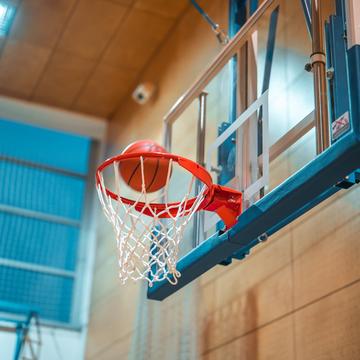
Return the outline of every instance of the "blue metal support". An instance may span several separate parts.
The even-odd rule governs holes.
[[[273,59],[275,48],[276,37],[276,33],[278,21],[279,10],[279,6],[273,10],[270,18],[268,35],[266,53],[266,57],[264,71],[264,75],[262,89],[262,94],[264,94],[269,88],[271,76],[271,72]],[[258,131],[258,154],[259,156],[263,153],[262,144],[263,143],[262,136],[262,109],[261,107],[259,112]],[[228,265],[232,262],[232,258],[240,260],[242,259],[249,253],[250,249],[242,250],[236,253],[229,257],[225,260],[220,263],[223,265]],[[254,243],[251,247],[255,245]],[[262,194],[263,196],[263,189]]]
[[[148,289],[148,298],[156,300],[164,299],[224,260],[233,257],[241,260],[250,252],[251,248],[337,192],[354,185],[360,183],[360,44],[344,50],[345,37],[339,37],[341,33],[338,20],[331,19],[333,28],[327,30],[330,51],[335,46],[341,53],[333,55],[334,77],[340,81],[333,89],[332,95],[335,106],[335,114],[340,114],[344,111],[348,112],[349,128],[328,148],[273,190],[246,210],[239,218],[235,226],[225,233],[219,231],[178,261],[178,269],[182,275],[178,280],[177,286],[171,285],[167,280],[157,283],[152,287]],[[337,16],[344,17],[343,1],[337,0]],[[348,89],[344,88],[343,78],[347,79]]]
[[[235,176],[235,143],[230,138],[219,147],[218,158],[218,165],[221,165],[222,170],[218,178],[218,183],[222,185],[226,184],[231,179]],[[262,89],[262,93],[268,90],[270,82],[272,64],[275,47],[277,23],[278,23],[279,7],[278,7],[273,10],[270,18],[266,52],[266,56],[264,74]],[[249,5],[247,0],[232,0],[230,3],[230,21],[229,26],[230,30],[230,34],[235,34],[247,20],[247,4],[251,15],[257,8],[259,1],[250,0]],[[238,59],[233,59],[232,70],[232,93],[230,106],[231,110],[230,117],[228,121],[221,124],[218,129],[218,135],[221,135],[233,121],[235,121],[238,115],[237,110],[237,85]],[[260,110],[259,119],[259,126],[258,133],[262,134],[261,123],[261,112]],[[260,146],[259,151],[259,155],[263,152]],[[261,137],[257,143],[262,144]],[[247,76],[246,73],[240,75]]]
[[[337,184],[337,186],[338,188],[347,189],[351,187],[356,184],[359,184],[360,182],[360,169],[358,170],[357,170],[345,178],[344,179],[344,180]]]
[[[245,23],[247,19],[247,0],[230,0],[229,9],[229,35],[231,39],[240,29]]]
[[[13,325],[12,327],[16,334],[16,340],[14,352],[13,360],[19,360],[27,337],[30,330],[31,323],[34,319],[38,327],[38,311],[27,306],[19,304],[4,301],[0,301],[0,313],[4,314],[0,319],[2,322],[6,322]]]
[[[278,22],[279,10],[279,6],[273,10],[270,18],[268,34],[266,53],[264,72],[263,84],[262,89],[262,95],[269,89],[273,59],[275,49],[276,37],[277,26]]]
[[[24,342],[24,329],[23,324],[18,323],[16,326],[16,339],[15,350],[13,359],[15,360],[19,360],[23,346]]]
[[[300,170],[248,209],[240,216],[237,224],[223,235],[219,232],[208,239],[181,259],[178,264],[178,269],[182,274],[176,287],[165,280],[148,289],[148,299],[162,300],[184,286],[222,261],[235,253],[239,254],[248,252],[250,248],[258,244],[264,234],[270,235],[277,231],[291,221],[313,207],[338,190],[335,185],[345,177],[358,169],[360,164],[360,134],[352,131],[346,135]]]
[[[312,37],[312,33],[311,16],[311,0],[301,0],[301,5],[302,3],[303,10],[308,31],[311,37]]]
[[[355,45],[347,51],[348,63],[348,78],[350,79],[349,83],[350,103],[350,117],[351,127],[356,135],[360,138],[360,45]]]
[[[262,90],[262,95],[269,89],[273,59],[275,49],[276,35],[279,11],[279,6],[273,10],[270,18],[268,34],[265,62],[263,83]],[[262,146],[263,142],[262,135],[263,131],[262,130],[262,107],[259,112],[258,131],[258,156],[260,156],[263,152]]]
[[[327,63],[328,69],[330,69],[328,82],[329,86],[330,112],[330,118],[331,124],[346,112],[349,111],[349,80],[347,74],[347,52],[346,54],[347,45],[345,33],[346,34],[344,14],[338,0],[337,5],[338,10],[336,15],[330,16],[329,22],[326,22],[325,26],[327,42]]]
[[[224,185],[235,176],[235,144],[230,138],[219,147],[217,163],[221,168],[222,170],[218,176],[218,183]],[[238,94],[237,89],[239,85],[237,82],[238,78],[238,69],[239,59],[235,56],[231,61],[231,80],[230,84],[231,88],[231,94],[229,106],[231,110],[228,119],[218,126],[218,135],[221,135],[223,131],[225,131],[230,124],[235,121],[238,115],[238,109],[237,98]],[[231,39],[234,36],[246,22],[248,17],[248,0],[229,0],[229,35]],[[246,73],[240,75],[247,76]]]
[[[250,16],[254,14],[253,13],[257,10],[259,3],[259,1],[258,0],[249,0],[249,12]]]
[[[215,33],[220,43],[224,45],[229,41],[228,35],[219,27],[219,24],[215,23],[211,18],[202,8],[197,2],[196,0],[189,0],[190,2],[194,7],[200,14],[211,27],[212,29]]]
[[[195,0],[190,0],[190,1],[195,8],[200,14],[208,23],[213,29],[216,29],[217,27],[217,25],[209,16],[201,7]]]

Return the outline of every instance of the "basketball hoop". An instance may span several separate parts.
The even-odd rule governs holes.
[[[146,279],[151,287],[154,282],[166,279],[172,284],[176,284],[180,275],[176,268],[180,244],[186,227],[196,211],[203,210],[216,212],[224,222],[226,230],[233,226],[241,212],[242,194],[237,191],[214,184],[208,171],[197,163],[183,157],[168,153],[158,152],[136,152],[132,153],[124,153],[106,160],[96,171],[96,183],[98,194],[105,216],[112,225],[116,236],[119,260],[119,277],[124,284],[129,278],[135,280]],[[166,175],[163,186],[159,191],[151,192],[147,191],[146,176],[146,166],[152,161],[162,161],[166,166]],[[134,161],[138,162],[141,175],[141,191],[136,191],[133,199],[124,195],[130,188],[121,180],[122,169],[130,163],[134,165]],[[170,201],[169,186],[175,164],[188,172],[190,176],[189,183],[186,188],[182,186],[184,193],[178,201]],[[114,189],[110,190],[104,179],[104,172],[107,172],[113,168]],[[192,195],[196,184],[201,184],[200,190],[196,195]]]

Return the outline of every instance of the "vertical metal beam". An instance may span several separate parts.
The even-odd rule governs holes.
[[[205,147],[206,125],[206,98],[208,94],[208,93],[204,91],[200,94],[199,99],[199,114],[197,128],[197,136],[198,140],[197,145],[197,162],[203,166],[204,166],[205,158]]]
[[[16,341],[14,355],[13,359],[16,360],[20,360],[20,356],[23,348],[24,340],[24,333],[23,324],[19,322],[16,326]]]
[[[251,17],[256,10],[257,10],[259,1],[257,0],[249,0],[249,13]]]
[[[197,125],[197,145],[196,160],[201,166],[205,166],[205,147],[206,125],[206,98],[208,93],[204,91],[199,95],[199,113]],[[198,246],[204,237],[204,216],[203,212],[194,213],[193,241],[193,247]],[[197,195],[201,191],[202,183],[198,180],[196,180],[195,191]]]
[[[316,135],[316,146],[317,154],[319,154],[329,147],[330,141],[328,110],[326,82],[326,63],[324,47],[324,41],[322,20],[321,13],[321,0],[312,0],[311,5],[312,31],[312,49],[311,62],[314,80],[315,113]]]
[[[238,97],[238,90],[240,82],[245,78],[245,72],[239,73],[238,68],[239,60],[240,62],[241,51],[239,50],[236,54],[231,60],[231,72],[230,87],[231,91],[230,104],[230,112],[228,120],[229,124],[233,122],[237,119],[238,115],[238,108],[240,103]],[[229,13],[229,36],[232,38],[240,29],[247,21],[247,0],[230,0]],[[221,134],[221,130],[219,130],[219,135]]]
[[[236,133],[236,174],[239,178],[239,186],[240,190],[244,190],[257,179],[257,139],[258,131],[256,121],[250,121],[245,124],[243,128]],[[238,57],[238,72],[239,76],[238,91],[238,116],[244,111],[257,99],[257,63],[256,61],[257,53],[256,31],[253,36],[241,47]],[[244,203],[244,208],[247,208],[250,204]]]
[[[273,10],[271,16],[269,25],[268,38],[267,40],[266,57],[264,74],[262,90],[262,95],[269,89],[273,59],[274,51],[275,49],[276,35],[278,20],[279,10],[279,6]]]
[[[265,65],[262,89],[262,95],[269,89],[273,59],[275,49],[276,35],[279,11],[279,6],[273,10],[270,18],[268,36],[267,42],[266,53]],[[258,125],[258,156],[261,156],[263,151],[263,140],[262,136],[263,132],[262,129],[263,111],[262,107],[259,112]],[[264,194],[264,189],[261,190],[261,196],[265,195]]]
[[[312,0],[301,0],[301,3],[302,5],[305,18],[305,20],[310,37],[312,37],[312,29],[311,18],[310,1]]]
[[[171,152],[172,142],[172,124],[166,120],[165,119],[163,129],[164,127],[163,140],[163,145],[168,152]]]
[[[336,15],[330,16],[329,21],[325,24],[326,34],[326,46],[327,68],[332,70],[331,72],[331,76],[328,80],[329,100],[329,120],[331,124],[340,117],[344,115],[350,109],[349,94],[349,83],[347,65],[346,42],[346,21],[344,17],[344,11],[341,5],[345,4],[341,1],[336,1],[337,6]],[[339,138],[334,133],[331,141],[335,141]]]
[[[229,13],[229,35],[231,39],[240,29],[245,23],[247,19],[247,0],[230,0]]]

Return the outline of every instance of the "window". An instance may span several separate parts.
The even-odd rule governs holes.
[[[91,140],[86,137],[78,136],[0,119],[0,300],[31,306],[34,310],[38,310],[41,321],[68,324],[74,324],[77,320],[74,308],[79,280],[78,264],[85,195],[86,190]]]

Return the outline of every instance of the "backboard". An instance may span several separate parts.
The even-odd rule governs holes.
[[[162,300],[218,264],[230,264],[233,259],[243,259],[252,248],[328,197],[340,190],[359,182],[360,155],[359,62],[360,41],[356,36],[356,29],[351,27],[359,17],[353,1],[323,1],[322,18],[318,15],[319,29],[315,27],[315,9],[310,9],[308,0],[299,1],[298,6],[287,6],[286,1],[265,0],[199,78],[175,104],[164,118],[164,144],[169,152],[185,156],[202,164],[211,172],[214,182],[243,191],[243,213],[234,227],[224,233],[222,223],[216,215],[205,212],[198,213],[187,228],[182,244],[178,269],[182,275],[175,287],[165,281],[156,284],[147,291],[150,299]],[[325,56],[316,52],[318,37],[316,31],[326,31],[326,70]],[[344,38],[346,23],[351,39]],[[181,186],[181,177],[173,190]],[[321,90],[325,83],[328,93]],[[326,19],[325,30],[322,20]]]

